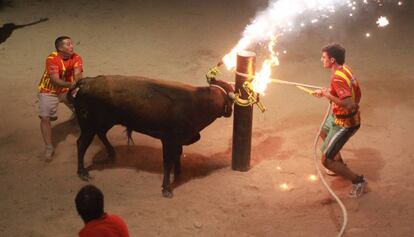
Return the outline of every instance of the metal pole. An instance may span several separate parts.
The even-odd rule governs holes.
[[[239,171],[248,171],[250,167],[251,144],[252,130],[253,106],[240,106],[236,104],[234,106],[233,138],[232,153],[232,169]],[[255,66],[256,56],[254,52],[248,51],[243,51],[238,53],[237,58],[237,72],[249,75],[255,75]],[[235,85],[236,93],[241,93],[240,98],[242,99],[246,99],[249,97],[243,88],[243,83],[250,78],[236,73],[235,81],[236,81]]]

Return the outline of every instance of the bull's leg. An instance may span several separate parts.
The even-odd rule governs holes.
[[[163,147],[163,161],[164,175],[162,187],[162,193],[164,197],[166,197],[170,198],[173,196],[171,188],[170,177],[170,173],[173,165],[177,160],[182,151],[182,146],[168,141],[162,141]]]
[[[178,149],[177,153],[175,155],[174,172],[174,179],[177,179],[181,173],[181,160],[182,150],[182,146],[179,146]]]
[[[103,132],[98,132],[98,136],[104,145],[107,151],[108,160],[111,162],[113,162],[115,157],[115,151],[113,147],[108,140],[106,135],[106,131],[101,131]]]
[[[91,143],[95,134],[93,131],[86,130],[82,130],[80,136],[77,141],[78,159],[78,168],[77,173],[80,178],[85,181],[87,181],[91,178],[88,173],[84,166],[84,156],[86,152],[87,149]]]
[[[162,188],[162,195],[165,197],[171,198],[172,196],[172,192],[170,184],[170,172],[172,167],[171,156],[171,148],[169,144],[166,144],[166,142],[162,142],[163,144],[163,172],[164,174]]]

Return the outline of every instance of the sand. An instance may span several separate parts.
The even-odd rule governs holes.
[[[163,1],[61,1],[1,1],[0,26],[7,23],[24,24],[48,17],[46,22],[14,30],[0,46],[0,236],[76,236],[83,224],[74,207],[74,196],[85,183],[76,176],[76,140],[79,135],[77,124],[68,120],[71,114],[62,104],[59,108],[59,119],[52,124],[56,151],[54,160],[48,164],[41,157],[44,147],[39,127],[37,95],[37,85],[44,69],[44,60],[53,49],[53,41],[59,35],[70,35],[75,43],[75,51],[84,58],[84,76],[111,75],[134,75],[182,82],[199,86],[206,85],[204,74],[237,43],[244,28],[258,11],[266,8],[267,0],[218,1],[185,0]],[[262,100],[268,111],[262,114],[255,106],[254,111],[251,168],[247,173],[231,170],[232,118],[221,118],[205,129],[199,142],[184,148],[182,160],[182,182],[175,186],[172,200],[161,197],[162,169],[162,149],[158,140],[134,132],[135,145],[127,147],[127,139],[122,127],[116,126],[107,134],[117,153],[117,161],[111,165],[92,166],[90,173],[94,178],[91,182],[105,193],[105,210],[125,219],[131,236],[336,236],[342,222],[342,213],[320,181],[310,182],[308,176],[317,173],[313,161],[313,141],[327,105],[326,101],[312,97],[293,87],[271,84]],[[325,178],[347,207],[349,221],[345,236],[413,236],[414,201],[414,167],[412,151],[414,108],[413,88],[414,20],[412,2],[400,9],[392,7],[368,11],[352,19],[341,17],[333,19],[337,29],[330,31],[322,24],[291,35],[280,41],[278,50],[288,50],[280,57],[281,65],[274,69],[273,77],[327,87],[330,74],[320,64],[320,48],[330,42],[341,42],[347,49],[347,61],[357,74],[363,93],[361,105],[363,126],[343,149],[343,155],[349,167],[365,175],[369,183],[367,193],[357,200],[347,197],[351,184],[338,176]],[[85,157],[87,166],[106,154],[103,145],[96,137]],[[376,28],[375,21],[379,14],[388,15],[392,25],[383,29]],[[222,69],[221,79],[233,81],[235,75]],[[258,66],[265,52],[260,45],[252,49],[258,53]],[[286,192],[279,187],[285,182],[290,186]],[[366,31],[371,31],[371,38],[364,37]]]

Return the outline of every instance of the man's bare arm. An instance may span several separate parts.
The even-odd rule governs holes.
[[[325,89],[325,88],[321,90],[316,90],[314,93],[315,96],[320,97],[324,97],[336,104],[350,111],[354,111],[356,108],[357,107],[355,103],[352,98],[353,97],[347,97],[342,100],[341,99],[330,94],[329,89]]]
[[[60,79],[58,74],[50,74],[50,77],[53,84],[59,87],[62,87],[67,88],[71,87],[72,83],[64,81]]]
[[[75,82],[81,79],[82,79],[83,75],[82,74],[82,70],[79,68],[75,68],[74,71],[74,78]]]
[[[348,111],[352,111],[356,110],[357,107],[355,103],[352,98],[353,97],[347,97],[342,100],[340,100],[340,104],[339,105],[344,108],[348,110]]]

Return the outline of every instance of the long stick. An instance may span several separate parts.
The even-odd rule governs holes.
[[[269,80],[274,83],[276,83],[288,85],[300,86],[309,88],[318,89],[322,89],[322,87],[318,86],[311,85],[307,84],[293,82],[287,81],[271,78]],[[243,73],[242,73],[235,71],[236,74],[242,76],[250,78],[256,78],[256,76],[255,75],[251,75]]]
[[[270,81],[276,83],[288,85],[291,85],[304,87],[316,89],[322,89],[322,87],[311,85],[299,83],[286,81],[281,80],[277,79],[270,78]]]

